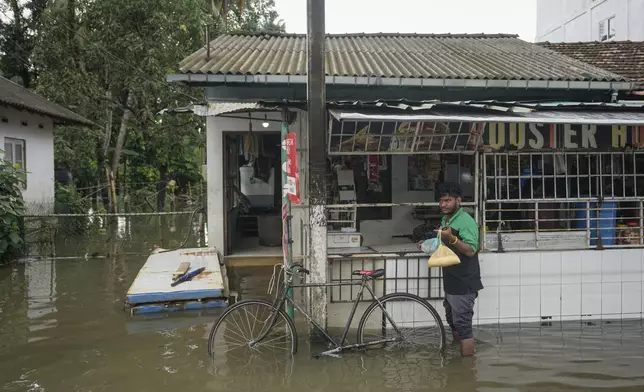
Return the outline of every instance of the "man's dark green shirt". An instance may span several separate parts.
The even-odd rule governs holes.
[[[447,217],[443,217],[441,223],[443,227],[448,224],[451,228],[453,234],[461,241],[471,246],[474,251],[474,255],[470,257],[465,256],[456,251],[452,245],[446,245],[460,257],[460,264],[448,267],[443,267],[443,277],[444,289],[447,294],[456,295],[461,295],[475,293],[483,289],[480,274],[480,266],[478,257],[479,245],[479,228],[476,222],[463,208],[459,208],[452,216],[447,223]]]

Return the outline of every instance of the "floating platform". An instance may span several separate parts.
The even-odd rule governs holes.
[[[225,268],[216,248],[195,248],[170,251],[159,249],[150,255],[134,280],[126,295],[126,306],[133,315],[145,313],[153,313],[208,309],[227,306],[228,297],[228,282]],[[192,278],[173,287],[173,277],[182,263],[189,263],[188,273],[204,268],[202,272]]]

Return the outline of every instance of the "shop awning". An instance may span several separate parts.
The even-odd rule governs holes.
[[[406,105],[387,105],[376,108],[343,107],[330,109],[329,140],[328,149],[329,155],[433,154],[438,153],[473,153],[488,145],[498,149],[523,149],[528,138],[534,138],[530,145],[559,149],[598,143],[615,132],[620,144],[641,144],[644,133],[644,110],[640,107],[626,107],[615,104],[592,104],[587,107],[566,105],[540,109],[526,105],[512,105],[495,103],[475,104],[471,102],[426,104],[421,107]],[[615,131],[614,126],[627,126],[632,132]]]
[[[460,114],[451,112],[440,113],[436,112],[424,113],[415,112],[393,113],[384,113],[336,110],[329,110],[332,117],[338,121],[371,122],[465,122],[474,123],[478,122],[493,123],[537,123],[560,124],[609,125],[644,125],[644,111],[570,111],[566,110],[548,111],[533,111],[525,113],[464,113]]]

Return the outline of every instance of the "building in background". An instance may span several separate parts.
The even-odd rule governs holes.
[[[52,212],[54,199],[54,125],[70,125],[93,126],[90,121],[66,109],[7,79],[0,76],[0,148],[5,159],[26,172],[26,179],[23,191],[24,200],[30,212]]]
[[[588,42],[597,41],[601,42],[612,41],[644,41],[644,0],[537,0],[537,42]]]
[[[627,41],[616,41],[612,42],[592,42],[558,43],[542,42],[537,45],[550,49],[588,64],[622,76],[634,82],[635,84],[633,91],[621,93],[620,99],[644,99],[644,41],[635,42]]]

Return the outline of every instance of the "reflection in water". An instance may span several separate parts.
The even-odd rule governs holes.
[[[212,364],[207,355],[207,338],[217,312],[132,318],[123,309],[124,294],[147,257],[132,254],[145,254],[161,235],[170,245],[182,242],[187,231],[178,221],[175,236],[163,230],[164,222],[150,220],[150,227],[130,222],[133,227],[125,231],[128,241],[122,241],[123,257],[40,260],[0,268],[0,389],[11,391],[155,391],[208,391],[261,392],[428,391],[480,392],[500,391],[587,391],[592,388],[623,392],[644,390],[644,335],[641,321],[607,322],[592,324],[569,323],[547,327],[531,326],[491,326],[478,329],[475,336],[481,340],[476,359],[461,359],[455,346],[449,346],[446,356],[409,354],[377,350],[345,354],[341,359],[330,358],[312,359],[310,353],[322,350],[301,340],[298,356],[274,361],[227,360]],[[264,296],[271,272],[270,268],[229,269],[233,287],[245,298]],[[108,241],[109,232],[83,241],[71,238],[57,245],[56,251],[68,255],[81,255]],[[297,322],[298,331],[304,338],[305,326]]]
[[[28,341],[33,342],[43,339],[47,339],[47,336],[38,332],[42,330],[56,327],[57,321],[54,314],[57,310],[55,305],[56,293],[56,271],[55,267],[56,263],[54,260],[42,260],[38,261],[30,262],[25,263],[24,271],[27,284],[27,317],[30,321],[29,326],[30,335]]]
[[[120,216],[118,217],[117,218],[117,234],[119,239],[124,239],[129,238],[132,236],[131,229],[128,218]]]

